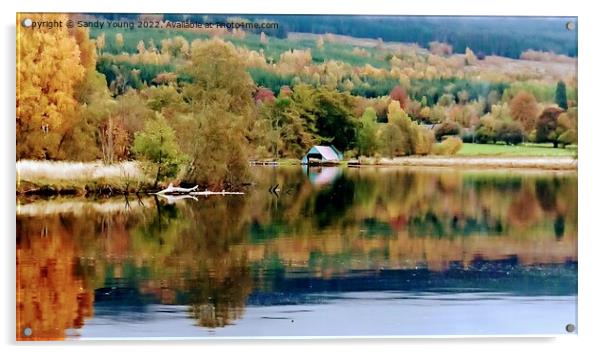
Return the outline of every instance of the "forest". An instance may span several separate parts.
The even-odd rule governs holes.
[[[154,184],[173,179],[218,189],[243,185],[249,181],[249,161],[260,160],[299,159],[313,144],[333,145],[351,159],[363,156],[389,157],[436,154],[453,155],[466,143],[502,144],[545,143],[559,148],[577,145],[577,108],[576,41],[564,41],[570,34],[539,30],[560,24],[559,19],[546,21],[524,20],[521,36],[508,39],[512,31],[490,40],[495,27],[485,26],[487,19],[465,19],[464,26],[453,26],[455,19],[426,18],[298,17],[274,31],[259,32],[220,28],[207,29],[39,28],[33,30],[19,27],[17,34],[17,160],[102,161],[107,164],[133,160],[141,162]],[[65,14],[19,14],[19,22],[26,16],[35,20],[68,20]],[[139,19],[163,23],[178,19],[172,15],[134,15]],[[71,19],[122,19],[132,15],[73,15]],[[516,20],[500,21],[499,26],[516,26]],[[253,18],[229,17],[223,21],[249,21]],[[490,28],[482,31],[470,31],[471,25]]]
[[[233,17],[255,22],[266,21],[275,21],[279,25],[273,32],[273,36],[286,39],[289,33],[296,32],[320,34],[331,33],[363,38],[380,38],[384,41],[414,43],[426,48],[432,40],[448,43],[454,47],[456,53],[462,53],[465,47],[470,47],[476,52],[485,55],[496,55],[517,58],[528,49],[551,52],[575,57],[577,53],[576,31],[572,33],[564,30],[565,23],[573,18],[519,18],[503,17],[493,20],[489,17],[412,16],[356,16],[282,15],[231,15],[165,14],[164,19],[170,21],[226,22]],[[100,14],[93,14],[98,17],[116,20],[138,18],[137,14]]]

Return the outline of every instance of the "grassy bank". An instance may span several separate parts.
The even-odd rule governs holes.
[[[17,182],[16,191],[17,195],[72,195],[76,196],[97,195],[110,195],[134,193],[146,190],[151,187],[151,182],[144,175],[136,162],[129,161],[111,165],[106,165],[100,162],[68,162],[21,160],[16,163]]]
[[[507,168],[530,169],[561,170],[576,170],[578,165],[577,160],[570,156],[486,156],[409,156],[407,157],[385,158],[363,158],[359,160],[360,165],[410,166],[421,167],[444,167],[467,168]]]
[[[480,144],[464,143],[457,156],[519,156],[542,157],[551,157],[564,156],[577,157],[577,146],[569,146],[566,148],[555,148],[550,144],[537,144],[529,143],[515,146],[498,144]]]

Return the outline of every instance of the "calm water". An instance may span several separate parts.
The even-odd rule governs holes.
[[[497,334],[561,334],[568,323],[576,323],[577,289],[577,173],[485,171],[460,171],[449,169],[365,168],[328,168],[305,170],[300,167],[253,167],[257,183],[242,196],[217,196],[178,200],[145,198],[19,200],[17,216],[17,332],[19,339],[62,339],[144,337],[294,336]]]

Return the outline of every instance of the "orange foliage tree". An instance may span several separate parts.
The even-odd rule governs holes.
[[[531,93],[524,91],[519,91],[512,99],[510,103],[510,114],[514,120],[520,122],[527,133],[535,127],[538,114],[538,107],[536,99]]]

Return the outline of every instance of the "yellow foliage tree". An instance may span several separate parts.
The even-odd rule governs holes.
[[[96,39],[96,46],[98,50],[98,51],[100,54],[106,45],[105,34],[103,31]]]
[[[80,60],[86,71],[91,70],[95,71],[96,67],[97,55],[94,41],[90,40],[89,32],[89,28],[84,28],[78,27],[73,31],[73,35],[79,48],[80,52]]]
[[[124,44],[124,39],[122,33],[117,33],[115,36],[115,46],[119,49],[121,50],[123,48]]]
[[[77,102],[74,96],[74,85],[83,78],[85,69],[82,63],[81,53],[76,40],[65,27],[39,28],[35,29],[17,26],[17,38],[16,137],[17,137],[16,152],[17,159],[26,158],[60,158],[62,141],[65,133],[72,125]],[[68,21],[67,16],[59,14],[19,14],[17,19],[19,23],[26,17],[36,21]],[[86,62],[93,59],[90,57],[85,57]]]

